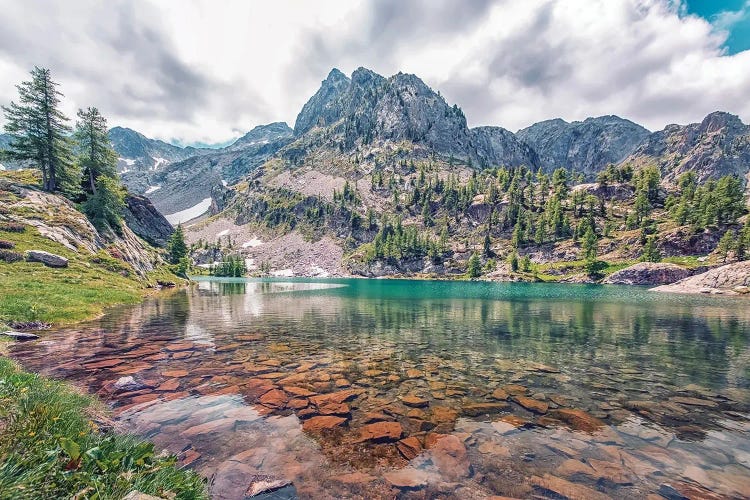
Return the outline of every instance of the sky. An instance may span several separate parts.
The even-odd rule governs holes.
[[[334,66],[348,74],[361,65],[388,77],[400,71],[416,74],[448,101],[463,108],[470,126],[498,125],[514,131],[538,121],[559,117],[569,121],[614,113],[656,131],[671,123],[696,123],[713,110],[730,111],[750,124],[750,0],[323,0],[107,0],[0,0],[0,105],[17,98],[15,87],[35,65],[50,68],[65,97],[63,110],[73,118],[78,107],[97,106],[113,125],[127,126],[155,138],[183,144],[222,144],[261,124],[284,120],[293,127],[295,116]]]

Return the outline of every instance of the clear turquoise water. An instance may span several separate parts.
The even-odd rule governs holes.
[[[193,288],[148,300],[139,306],[116,308],[99,320],[72,330],[53,332],[44,342],[19,346],[13,355],[31,368],[79,382],[108,398],[125,424],[178,454],[189,448],[201,455],[192,465],[208,476],[221,471],[229,458],[245,450],[267,450],[251,467],[293,480],[298,496],[313,498],[431,496],[479,499],[491,494],[554,498],[549,477],[560,478],[582,488],[578,496],[594,492],[621,498],[676,491],[744,497],[750,490],[750,305],[748,299],[658,294],[639,287],[546,284],[344,279],[200,280]],[[303,373],[297,384],[323,394],[339,390],[333,382],[342,379],[363,393],[351,402],[346,427],[322,436],[302,430],[301,424],[308,416],[287,407],[267,407],[250,388],[259,380],[252,368],[268,362],[281,378]],[[430,432],[460,435],[472,470],[457,480],[439,466],[429,450],[407,461],[392,442],[355,444],[368,412],[384,412],[403,425],[403,437],[416,436],[423,444]],[[530,411],[509,397],[506,409],[476,415],[466,411],[470,405],[495,401],[492,392],[509,384],[522,385],[529,396],[549,405],[545,414]],[[123,395],[107,393],[107,384],[126,374],[150,381],[178,380],[180,388]],[[412,490],[396,490],[386,478],[389,471],[405,469],[427,474],[426,485]],[[554,418],[560,408],[576,408],[604,424],[595,433]],[[251,411],[253,423],[225,422],[227,408]],[[356,470],[375,478],[365,486],[335,479]],[[400,399],[414,393],[428,402],[417,414]],[[120,365],[91,370],[85,364],[110,357],[124,360]],[[193,434],[187,430],[221,418],[223,424],[205,434]],[[512,415],[528,424],[510,432],[498,421]],[[459,415],[448,423],[436,421],[435,408],[453,410]],[[176,356],[169,346],[189,342],[187,357]],[[571,460],[599,468],[570,473]]]

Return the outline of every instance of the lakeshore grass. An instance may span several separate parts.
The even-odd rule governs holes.
[[[93,398],[80,393],[66,384],[25,372],[9,359],[0,357],[0,473],[0,499],[39,498],[66,498],[119,499],[133,490],[166,498],[191,499],[207,498],[202,478],[193,472],[179,469],[175,457],[155,455],[153,444],[131,436],[116,434],[107,429],[103,406]]]

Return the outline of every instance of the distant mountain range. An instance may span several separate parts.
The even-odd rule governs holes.
[[[118,168],[126,185],[134,193],[147,195],[163,214],[172,214],[204,204],[227,185],[241,181],[275,156],[288,165],[303,164],[306,158],[335,155],[349,160],[385,144],[404,144],[404,158],[438,158],[476,168],[523,165],[548,172],[560,167],[580,172],[591,181],[607,165],[627,162],[637,167],[652,164],[660,166],[665,181],[670,182],[683,172],[693,169],[701,181],[731,173],[745,178],[750,168],[750,128],[736,116],[723,112],[711,113],[701,123],[668,126],[656,133],[628,120],[610,115],[572,122],[556,119],[536,123],[515,133],[497,126],[469,128],[461,108],[448,102],[415,75],[400,73],[387,78],[360,67],[349,77],[334,68],[301,110],[292,129],[285,123],[273,123],[256,127],[229,146],[217,149],[180,147],[147,137],[131,129],[115,127],[110,130],[110,138],[120,158]],[[0,148],[7,144],[7,137],[0,136]]]

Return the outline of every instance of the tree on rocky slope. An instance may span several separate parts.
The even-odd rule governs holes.
[[[20,83],[17,87],[19,97],[18,102],[13,101],[7,106],[2,107],[6,120],[5,130],[12,137],[8,154],[12,159],[24,162],[31,162],[42,171],[44,189],[49,192],[60,191],[71,193],[78,189],[79,171],[72,158],[70,135],[71,131],[68,120],[59,108],[62,95],[57,89],[58,84],[52,80],[50,69],[36,67],[31,72],[31,80]]]
[[[98,229],[105,229],[108,227],[120,235],[122,227],[122,214],[125,207],[124,201],[126,193],[122,185],[118,179],[106,176],[100,176],[96,183],[94,194],[90,195],[83,205],[83,209],[87,216]]]
[[[117,154],[112,147],[108,135],[107,122],[96,107],[88,107],[86,110],[79,109],[74,138],[76,142],[76,150],[79,164],[82,170],[84,189],[91,194],[97,194],[96,185],[100,175],[116,179]]]
[[[168,241],[167,248],[169,259],[172,264],[178,264],[182,258],[186,257],[188,252],[187,246],[185,242],[183,229],[179,224]]]

